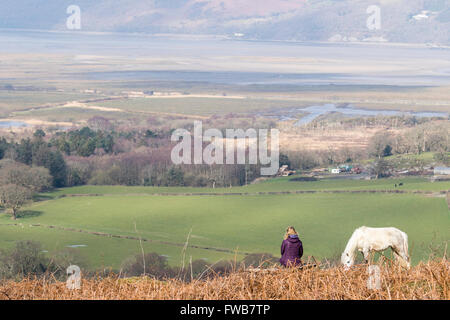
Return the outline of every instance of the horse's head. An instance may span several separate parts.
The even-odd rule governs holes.
[[[343,264],[345,269],[348,270],[353,264],[352,258],[348,252],[343,252],[341,256],[341,263]]]

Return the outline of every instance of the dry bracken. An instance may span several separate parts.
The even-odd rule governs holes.
[[[367,288],[368,273],[366,265],[359,265],[348,271],[340,267],[323,269],[315,268],[302,270],[294,269],[261,270],[257,272],[249,270],[239,270],[225,276],[215,276],[186,283],[175,280],[158,281],[147,277],[128,279],[109,277],[101,279],[83,279],[81,290],[68,290],[64,282],[53,281],[42,279],[26,279],[20,282],[8,281],[0,284],[0,299],[61,299],[82,300],[101,299],[116,300],[120,299],[175,300],[179,299],[196,300],[235,300],[248,299],[253,300],[266,299],[287,300],[330,299],[334,300],[349,299],[368,299],[377,300],[392,299],[396,300],[411,299],[431,299],[450,300],[450,264],[447,258],[420,264],[407,270],[399,266],[380,265],[380,289],[376,290]]]

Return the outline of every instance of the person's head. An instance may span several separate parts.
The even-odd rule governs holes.
[[[289,226],[288,228],[287,226],[286,232],[284,238],[285,240],[289,238],[289,236],[293,235],[297,235],[298,237],[298,234],[293,226]]]

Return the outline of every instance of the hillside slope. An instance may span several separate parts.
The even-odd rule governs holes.
[[[450,44],[450,0],[377,0],[280,0],[264,1],[248,0],[244,2],[237,0],[154,0],[150,1],[128,0],[101,0],[97,1],[79,0],[75,3],[81,8],[82,31],[104,31],[127,32],[162,33],[218,34],[245,39],[267,40],[336,41],[380,41]],[[65,30],[67,17],[66,8],[74,2],[71,0],[49,0],[44,2],[37,0],[25,0],[18,2],[0,2],[0,28],[15,28]],[[366,11],[370,5],[378,5],[381,10],[381,28],[377,30],[368,30],[366,22],[370,15]]]

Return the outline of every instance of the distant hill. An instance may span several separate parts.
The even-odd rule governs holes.
[[[1,1],[0,6],[0,28],[66,30],[67,9],[68,5],[77,4],[81,9],[82,31],[102,31],[125,32],[202,34],[217,34],[246,39],[269,40],[334,41],[382,41],[416,43],[450,44],[450,0],[274,0],[268,1],[252,0],[77,0],[23,0],[19,1]],[[366,11],[370,5],[378,5],[381,10],[381,28],[377,30],[369,30],[365,24],[370,15]]]

